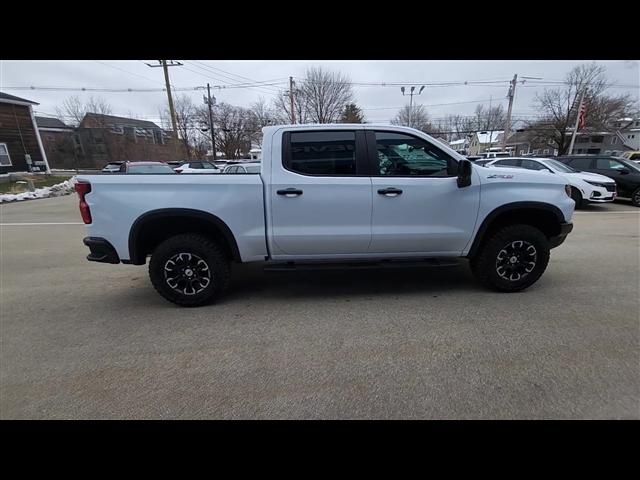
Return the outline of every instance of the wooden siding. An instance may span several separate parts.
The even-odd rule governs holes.
[[[0,173],[28,170],[25,158],[25,153],[30,155],[33,162],[39,162],[43,161],[30,113],[29,107],[15,104],[0,103],[0,143],[6,143],[12,164],[12,166],[0,166]]]

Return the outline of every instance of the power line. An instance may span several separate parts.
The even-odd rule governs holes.
[[[188,61],[189,64],[206,72],[208,77],[209,78],[213,78],[224,83],[229,83],[228,79],[237,82],[239,81],[235,78],[231,77],[228,75],[220,74],[211,70],[215,67],[207,67],[209,66],[202,67],[190,61]],[[271,94],[278,93],[280,92],[276,89],[270,89],[261,85],[259,86],[255,86],[247,87],[258,91],[262,93],[267,93]],[[253,84],[260,83],[252,79],[245,77],[237,76],[245,80],[250,80]],[[193,70],[189,70],[195,73],[205,76],[204,74],[197,72]]]
[[[119,67],[96,60],[93,61],[95,62],[111,68],[139,77],[152,82],[162,84],[162,82],[150,78],[140,74],[135,73]]]
[[[248,77],[237,74],[230,72],[224,70],[216,67],[211,66],[202,62],[194,60],[193,63],[202,66],[199,68],[205,69],[205,68],[211,71],[218,71],[223,73],[217,74],[230,79],[237,82],[238,81],[235,77],[245,80],[249,80],[251,82],[255,82],[257,81]],[[277,92],[275,93],[280,93],[277,89],[271,89]],[[283,80],[287,80],[284,77]]]

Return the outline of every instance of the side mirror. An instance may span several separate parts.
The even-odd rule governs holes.
[[[620,169],[620,174],[625,175],[629,174],[631,172],[628,169],[624,168],[622,169]]]
[[[472,165],[469,160],[460,160],[458,163],[457,180],[457,184],[458,188],[466,187],[471,185],[471,181]]]

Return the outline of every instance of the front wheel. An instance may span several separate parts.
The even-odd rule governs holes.
[[[584,203],[583,198],[581,193],[577,188],[573,187],[571,187],[571,198],[574,200],[576,209],[580,208],[584,206]]]
[[[632,194],[632,204],[637,207],[640,207],[640,187],[638,187]]]
[[[494,290],[504,292],[513,292],[522,290],[530,286],[539,279],[547,267],[550,255],[550,249],[548,240],[544,234],[536,228],[528,225],[512,225],[501,229],[493,233],[482,245],[476,255],[472,258],[470,263],[473,274],[486,286]]]
[[[230,262],[222,249],[214,242],[205,236],[197,234],[181,234],[169,238],[160,244],[153,252],[149,266],[149,275],[154,288],[166,299],[180,306],[193,307],[207,304],[220,295],[228,286],[230,274]]]

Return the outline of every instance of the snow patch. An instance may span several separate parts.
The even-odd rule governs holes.
[[[78,182],[75,176],[67,180],[58,184],[49,187],[37,188],[32,192],[25,192],[17,194],[0,194],[0,203],[52,197],[67,195],[75,192],[75,184]]]

